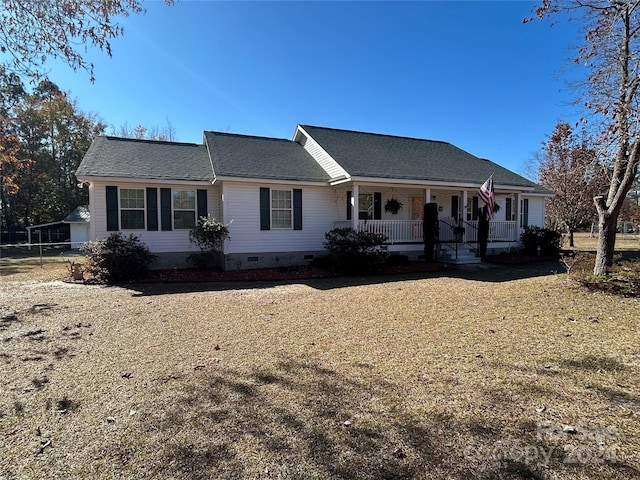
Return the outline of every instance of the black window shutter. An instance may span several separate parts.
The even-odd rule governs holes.
[[[455,195],[451,197],[451,217],[457,222],[459,218],[459,196]]]
[[[157,188],[147,187],[146,190],[147,223],[147,230],[152,231],[158,231],[158,207],[157,192]]]
[[[374,192],[374,219],[378,220],[381,219],[382,204],[382,196],[381,192]]]
[[[293,225],[294,230],[302,230],[302,189],[293,189]]]
[[[479,212],[479,198],[475,196],[472,199],[472,220],[478,220]]]
[[[270,189],[265,187],[260,187],[260,230],[270,230]]]
[[[207,189],[197,189],[197,209],[198,219],[201,217],[206,217],[208,213],[207,202]]]
[[[172,230],[172,219],[171,196],[171,188],[161,188],[160,191],[161,215],[161,230],[166,231]]]
[[[352,217],[352,201],[353,195],[352,191],[347,191],[347,206],[346,219],[351,221]]]
[[[116,186],[106,186],[106,196],[107,218],[107,231],[119,231],[118,206],[118,190]]]

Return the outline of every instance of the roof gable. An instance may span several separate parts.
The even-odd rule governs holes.
[[[272,179],[292,181],[308,181],[329,182],[329,177],[313,158],[302,146],[289,140],[205,131],[204,135],[205,143],[209,150],[215,176],[263,179]]]
[[[133,139],[105,136],[95,138],[76,172],[77,177],[91,176],[168,180],[201,181],[211,181],[213,176],[209,157],[205,146],[196,144]]]
[[[90,219],[90,207],[87,205],[81,205],[75,209],[66,217],[63,220],[64,223],[89,223]]]
[[[302,125],[303,129],[352,177],[369,177],[389,179],[401,179],[421,181],[440,181],[444,182],[482,184],[492,173],[496,184],[521,187],[536,188],[536,184],[513,172],[493,162],[479,158],[447,142],[419,139],[413,138]]]

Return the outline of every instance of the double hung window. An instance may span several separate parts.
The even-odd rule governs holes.
[[[196,192],[192,190],[173,190],[172,193],[173,218],[174,228],[177,229],[191,229],[195,227],[196,223]]]
[[[145,229],[145,196],[144,189],[136,189],[120,188],[120,211],[121,227],[123,230],[136,229]]]
[[[292,195],[292,190],[279,190],[271,189],[271,227],[274,229],[292,229],[293,210]]]

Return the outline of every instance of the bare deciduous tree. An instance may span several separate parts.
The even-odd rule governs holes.
[[[594,271],[597,276],[606,274],[613,261],[618,216],[628,193],[636,178],[640,156],[640,114],[638,92],[640,84],[640,0],[545,0],[535,11],[537,19],[568,15],[579,21],[584,30],[584,37],[574,61],[588,68],[588,75],[579,92],[579,97],[590,112],[586,120],[602,128],[602,156],[607,159],[610,172],[609,188],[605,194],[596,196],[594,200],[598,215],[599,239]]]
[[[171,122],[167,119],[167,125],[163,127],[159,127],[155,126],[148,128],[140,124],[133,128],[132,128],[126,123],[118,128],[112,130],[111,134],[119,137],[128,138],[152,140],[165,141],[176,141],[176,131]]]
[[[124,28],[116,22],[117,17],[125,17],[132,13],[140,13],[144,11],[141,0],[1,0],[0,5],[0,51],[11,59],[6,65],[10,70],[38,81],[44,76],[44,66],[48,58],[61,58],[74,70],[85,70],[94,81],[94,66],[85,57],[88,45],[94,46],[112,55],[111,40],[123,34]],[[164,0],[168,4],[172,4],[174,0]]]
[[[569,235],[570,246],[574,246],[573,234],[579,228],[593,221],[598,216],[592,199],[606,189],[607,183],[606,170],[599,164],[593,142],[585,132],[579,138],[568,123],[559,122],[553,132],[543,144],[543,152],[538,158],[538,179],[541,185],[554,192],[554,197],[547,202],[547,213],[553,225],[567,231]]]

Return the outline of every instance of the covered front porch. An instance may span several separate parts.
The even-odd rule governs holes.
[[[421,188],[409,186],[394,186],[374,184],[355,184],[344,188],[343,195],[338,195],[337,200],[342,196],[346,204],[345,217],[335,223],[335,227],[350,227],[358,231],[365,231],[385,235],[390,251],[419,250],[423,244],[423,219],[425,203],[436,203],[438,211],[439,241],[442,250],[449,249],[456,258],[459,251],[474,250],[478,242],[478,215],[483,204],[477,195],[477,188]],[[490,223],[489,238],[489,247],[507,249],[519,244],[520,238],[522,216],[517,212],[520,205],[520,193],[512,191],[496,191],[496,202],[498,209]]]
[[[359,220],[355,222],[336,222],[336,227],[351,227],[358,231],[365,231],[385,235],[388,245],[423,243],[423,237],[422,220]],[[478,243],[477,232],[478,221],[461,221],[461,231],[458,226],[450,224],[447,220],[439,219],[439,240],[443,242]],[[490,221],[489,242],[510,242],[519,241],[519,228],[516,221]]]

